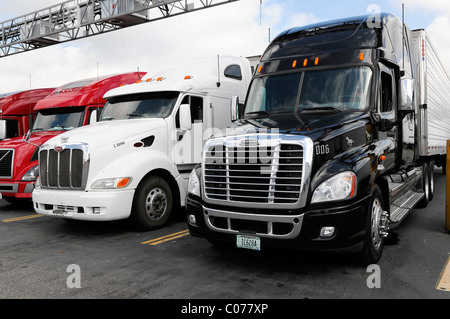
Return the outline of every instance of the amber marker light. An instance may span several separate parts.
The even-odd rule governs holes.
[[[304,59],[303,64],[304,67],[306,67],[308,62],[308,59]]]
[[[130,181],[130,178],[119,178],[117,181],[116,187],[119,188],[121,188],[127,186]]]
[[[315,65],[318,65],[319,61],[319,59],[317,56],[315,59]]]
[[[294,60],[292,64],[292,68],[295,68],[297,64],[297,60]]]
[[[361,62],[362,60],[363,62],[364,57],[364,53],[362,52],[361,52],[359,57]]]
[[[258,68],[258,73],[261,73],[262,69],[262,65],[261,64]]]

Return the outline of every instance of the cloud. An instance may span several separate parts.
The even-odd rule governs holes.
[[[268,44],[267,29],[259,24],[260,0],[244,0],[185,14],[95,36],[7,57],[0,58],[0,93],[28,89],[30,74],[32,88],[40,87],[59,86],[69,82],[96,76],[98,71],[100,75],[110,74],[140,70],[149,72],[161,64],[193,57],[221,54],[227,54],[247,56],[261,54]],[[46,1],[45,5],[52,5],[56,1]],[[27,13],[32,10],[27,1]],[[25,1],[17,0],[17,4]],[[39,5],[44,6],[40,0]]]

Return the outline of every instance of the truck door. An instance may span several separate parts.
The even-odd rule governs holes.
[[[395,74],[393,70],[380,63],[379,91],[378,89],[378,107],[382,119],[392,122],[395,122],[397,115],[397,103]],[[385,131],[379,131],[379,139],[383,146],[386,158],[383,162],[385,169],[388,170],[394,166],[396,162],[398,135],[398,126],[394,125],[393,127]]]
[[[190,130],[181,130],[179,120],[179,110],[176,117],[176,123],[177,135],[173,152],[174,159],[175,164],[185,166],[186,170],[190,170],[190,166],[201,162],[201,156],[203,145],[203,138],[205,114],[205,102],[202,96],[187,95],[183,97],[181,104],[190,104],[191,120],[192,126]]]

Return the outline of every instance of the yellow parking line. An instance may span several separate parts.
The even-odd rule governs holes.
[[[161,243],[169,241],[182,237],[189,235],[189,230],[184,230],[179,232],[178,232],[164,236],[150,240],[142,242],[141,244],[156,245],[160,244]]]
[[[446,291],[450,291],[450,257],[449,257],[440,275],[438,282],[437,281],[436,289]]]
[[[30,219],[44,216],[39,214],[33,214],[35,215],[31,215],[19,217],[6,219],[1,220],[6,223],[18,221]]]

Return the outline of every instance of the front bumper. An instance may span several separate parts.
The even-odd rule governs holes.
[[[21,181],[19,182],[0,182],[0,193],[1,193],[3,197],[26,198],[30,199],[32,198],[32,194],[34,187],[34,181],[30,182]]]
[[[129,217],[131,213],[131,208],[134,194],[134,190],[106,191],[86,192],[82,191],[62,190],[53,190],[49,189],[35,188],[32,194],[33,204],[35,211],[40,214],[48,216],[90,221],[107,221],[125,219]]]
[[[189,194],[186,199],[186,210],[189,228],[191,235],[206,238],[214,241],[236,243],[236,235],[247,235],[259,237],[261,241],[261,248],[268,247],[276,247],[321,250],[359,250],[362,246],[364,234],[366,214],[366,209],[371,196],[339,206],[317,209],[307,209],[289,214],[283,211],[256,210],[252,212],[247,209],[239,212],[235,208],[221,207],[209,207],[199,198]],[[323,227],[334,227],[335,231],[331,237],[321,237],[320,232]],[[195,223],[194,225],[188,215],[195,215]]]

